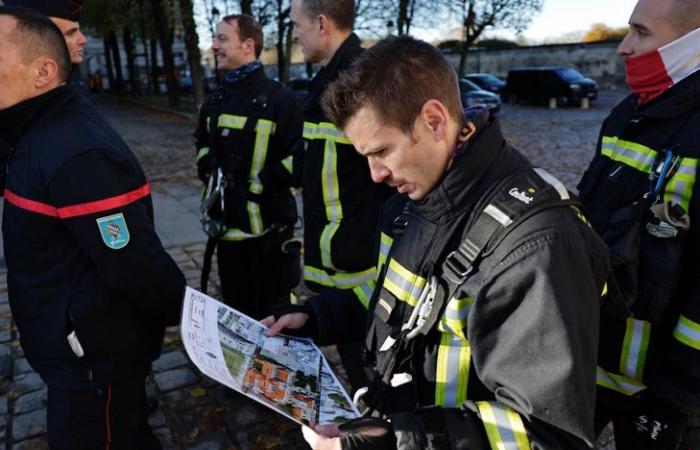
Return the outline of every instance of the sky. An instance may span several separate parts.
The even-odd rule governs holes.
[[[520,35],[532,43],[540,43],[573,33],[587,31],[594,23],[602,23],[615,28],[626,26],[629,18],[637,0],[544,0],[543,10],[535,16],[529,28]],[[426,29],[414,28],[413,33],[419,38],[433,42],[442,40],[448,37],[446,31],[442,29]],[[507,30],[494,30],[485,32],[484,37],[499,37],[514,40],[518,37]]]
[[[542,40],[546,38],[560,36],[573,31],[586,31],[593,23],[602,23],[614,27],[622,27],[626,25],[637,0],[544,0],[544,6],[542,12],[536,16],[528,30],[523,33],[526,38],[534,40]]]

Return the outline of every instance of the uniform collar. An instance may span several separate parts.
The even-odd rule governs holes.
[[[320,70],[310,83],[309,88],[309,93],[304,102],[304,111],[314,110],[320,103],[320,99],[328,84],[335,80],[341,72],[347,68],[350,64],[362,51],[361,42],[359,38],[355,33],[351,33],[350,35],[337,50],[328,64]]]
[[[645,117],[657,119],[667,119],[679,116],[694,108],[700,107],[700,72],[697,72],[672,87],[662,95],[646,104],[637,106],[637,110],[640,115]]]
[[[0,138],[13,148],[30,126],[41,116],[57,109],[74,99],[77,95],[77,91],[72,85],[62,85],[48,92],[36,97],[26,100],[11,107],[0,111]]]
[[[422,200],[413,202],[412,210],[416,213],[431,221],[435,221],[446,214],[453,213],[458,214],[474,206],[481,196],[480,191],[484,189],[484,179],[505,150],[504,139],[498,121],[494,118],[490,118],[484,127],[476,133],[465,150],[459,153],[454,160],[450,169],[435,188]]]

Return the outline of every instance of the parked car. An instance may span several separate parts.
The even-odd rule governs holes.
[[[581,104],[582,99],[587,98],[591,101],[597,99],[597,84],[591,79],[585,77],[574,69],[565,67],[536,67],[521,69],[511,70],[508,75],[504,97],[507,101],[516,102],[520,101],[533,102],[546,102],[553,98],[556,100],[558,106],[577,105]]]
[[[297,95],[299,99],[303,101],[303,99],[307,96],[309,92],[308,90],[308,86],[311,80],[304,78],[296,78],[290,79],[287,83],[287,87],[293,91]]]
[[[462,102],[464,107],[475,106],[481,104],[486,106],[492,114],[499,111],[501,106],[501,101],[498,95],[488,91],[484,90],[474,83],[473,82],[463,79],[459,81],[459,84]]]
[[[463,78],[474,83],[483,89],[492,92],[496,94],[501,95],[506,85],[505,81],[502,80],[489,73],[472,73],[464,76]]]

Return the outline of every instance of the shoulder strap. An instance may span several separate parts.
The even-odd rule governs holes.
[[[262,115],[266,110],[270,101],[272,94],[282,87],[276,83],[268,81],[261,92],[252,102],[253,107],[243,130],[246,133],[253,133],[258,122]]]
[[[474,217],[457,249],[450,253],[442,264],[442,271],[435,290],[434,299],[421,320],[419,313],[418,328],[413,331],[413,335],[426,334],[435,326],[443,312],[447,302],[467,280],[483,257],[493,252],[513,230],[530,218],[548,209],[571,206],[581,207],[580,203],[572,197],[561,182],[543,169],[537,168],[529,168],[513,173],[484,195],[479,203],[478,212]]]

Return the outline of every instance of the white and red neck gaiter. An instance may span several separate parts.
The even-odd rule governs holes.
[[[625,62],[628,85],[638,100],[639,105],[650,101],[659,96],[679,82],[700,69],[700,28],[699,28],[668,44],[654,51],[638,56],[628,57]]]

